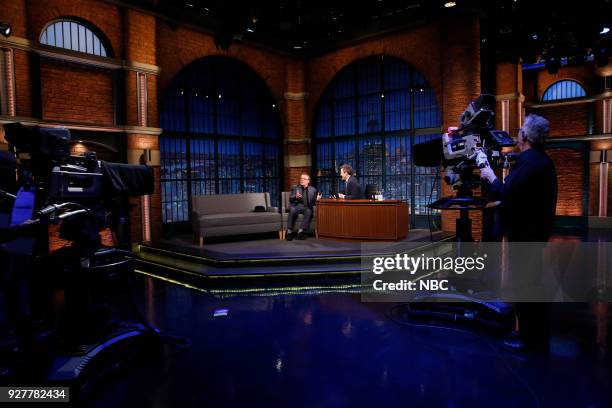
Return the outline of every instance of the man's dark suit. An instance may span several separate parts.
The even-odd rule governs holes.
[[[530,148],[521,154],[503,183],[496,179],[490,186],[490,197],[496,200],[501,200],[502,222],[510,242],[547,242],[552,232],[555,214],[557,197],[557,181],[556,172],[552,161],[542,149]]]
[[[289,230],[293,230],[298,214],[303,214],[303,219],[300,228],[304,231],[308,231],[313,215],[313,208],[316,204],[317,190],[314,186],[309,186],[305,189],[301,186],[293,186],[291,190],[289,201],[290,201],[289,216],[288,215],[287,228]],[[298,191],[303,195],[299,200],[297,196]]]
[[[515,289],[517,298],[533,301],[515,303],[515,308],[520,327],[520,336],[528,346],[547,347],[549,335],[548,331],[549,321],[547,303],[533,302],[537,288],[541,285],[542,255],[542,251],[552,232],[556,208],[557,194],[557,178],[553,162],[543,150],[532,148],[522,152],[503,183],[496,179],[490,186],[490,197],[496,200],[501,200],[501,211],[502,225],[510,242],[531,242],[528,248],[522,248],[519,255],[513,256],[513,246],[509,250],[510,270],[512,285]]]
[[[343,194],[345,194],[345,199],[364,199],[364,194],[362,188],[358,181],[354,176],[350,176],[346,182],[342,182],[346,185],[345,186]]]

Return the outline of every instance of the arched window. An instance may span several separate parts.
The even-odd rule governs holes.
[[[551,101],[578,98],[586,96],[585,89],[577,81],[571,80],[561,80],[550,85],[544,93],[542,100],[544,101]]]
[[[42,32],[39,39],[40,43],[47,45],[85,53],[105,57],[110,56],[110,46],[101,37],[93,27],[89,27],[79,21],[67,19],[52,21]]]
[[[321,97],[315,117],[314,130],[315,173],[320,190],[325,194],[339,192],[339,166],[346,162],[356,170],[358,179],[364,188],[368,184],[374,184],[384,191],[385,197],[409,201],[413,215],[427,214],[427,203],[438,198],[439,188],[432,188],[436,172],[435,168],[416,167],[412,164],[411,149],[413,144],[425,141],[440,135],[441,117],[434,93],[422,74],[400,59],[384,56],[364,58],[351,64],[337,75]]]
[[[167,223],[188,221],[192,195],[220,194],[250,192],[269,192],[273,205],[277,206],[280,200],[281,128],[278,109],[264,81],[246,65],[230,58],[222,57],[206,57],[193,63],[179,73],[172,86],[166,94],[160,116],[160,124],[164,130],[160,140],[163,221]]]

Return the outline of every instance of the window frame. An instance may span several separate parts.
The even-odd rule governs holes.
[[[542,94],[541,101],[545,103],[553,103],[561,101],[565,101],[578,100],[584,98],[588,96],[585,88],[583,84],[576,80],[568,78],[564,78],[566,79],[561,79],[553,82],[546,88]],[[567,97],[551,99],[546,99],[547,94],[550,90],[552,92],[553,87],[557,86],[563,83],[571,83],[577,85],[577,89],[582,90],[583,95]]]
[[[359,59],[347,65],[334,76],[316,103],[312,128],[312,169],[317,185],[325,193],[337,193],[339,188],[339,173],[332,171],[346,161],[356,170],[357,176],[364,186],[377,177],[379,188],[386,189],[394,178],[400,181],[395,184],[396,191],[401,191],[401,200],[408,201],[413,215],[432,214],[431,210],[425,208],[426,201],[435,199],[441,195],[440,182],[434,185],[437,172],[432,168],[415,167],[412,160],[412,149],[414,144],[425,140],[431,136],[435,137],[442,133],[442,114],[437,101],[435,93],[422,74],[409,64],[400,59],[383,55]],[[380,123],[378,130],[361,132],[359,103],[362,98],[373,95],[390,95],[394,92],[408,92],[409,102],[408,112],[410,116],[408,128],[387,130],[386,121],[385,98],[381,97],[380,108],[376,113]],[[376,143],[386,147],[388,140],[407,139],[406,151],[399,157],[400,161],[407,158],[409,162],[406,173],[398,174],[388,170],[387,156],[393,156],[392,152],[387,152],[385,148],[380,149],[380,174],[366,174],[366,164],[359,146],[369,140],[379,139]],[[354,129],[352,134],[337,134],[334,129],[336,120],[334,105],[337,101],[352,100],[356,103],[353,111]],[[416,128],[415,117],[416,108],[414,96],[426,91],[430,92],[429,96],[435,110],[434,119],[428,117],[425,121],[437,123],[436,126]],[[357,72],[361,68],[367,72],[369,68],[358,65],[373,64],[380,64],[379,70],[378,89],[364,94],[359,92],[360,78]],[[408,86],[387,87],[385,73],[385,58],[408,72]],[[347,159],[339,159],[336,145],[345,142],[354,143],[354,157]],[[337,86],[346,82],[347,73],[352,76],[353,90],[350,96],[337,97]],[[425,196],[417,192],[423,177],[432,177],[430,184],[434,188],[435,195]],[[329,126],[329,130],[326,136],[319,136],[320,117],[324,109]],[[332,168],[324,169],[319,167],[322,145],[325,149],[325,161],[331,161]],[[412,227],[416,225],[416,217],[411,217]],[[320,170],[327,170],[323,176],[319,175]],[[387,198],[397,198],[392,195],[386,194]],[[392,112],[403,112],[402,108]],[[433,211],[438,217],[439,211]],[[432,115],[432,110],[425,115]]]
[[[91,23],[81,18],[69,16],[65,16],[54,19],[48,22],[41,31],[38,37],[38,42],[42,45],[68,51],[101,58],[112,58],[114,54],[110,41],[101,30]],[[57,39],[55,25],[62,23],[62,41],[65,45],[64,36],[64,23],[70,24],[70,47],[66,47],[62,45],[57,45]],[[76,24],[77,28],[76,39],[77,37],[77,48],[72,48],[72,40],[74,36],[72,33],[72,24]],[[80,28],[84,28],[85,42],[85,52],[80,49],[80,43],[81,39],[80,32]],[[49,34],[48,30],[53,26],[54,39],[56,44],[49,44],[48,38]],[[88,31],[92,34],[92,52],[88,52]],[[95,39],[99,44],[100,53],[95,53]],[[43,42],[43,35],[47,36],[46,42]],[[101,55],[103,50],[106,55]]]

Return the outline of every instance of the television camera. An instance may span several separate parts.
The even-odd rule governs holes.
[[[443,136],[414,146],[413,154],[415,165],[431,167],[442,166],[445,173],[444,181],[456,191],[456,196],[442,198],[428,205],[431,208],[445,210],[451,209],[460,210],[460,217],[457,221],[457,236],[459,240],[471,241],[471,225],[467,211],[472,210],[482,210],[488,204],[484,198],[473,196],[473,190],[481,186],[480,176],[473,174],[476,169],[490,166],[494,168],[507,167],[514,158],[513,153],[504,153],[503,149],[513,147],[517,144],[506,131],[494,129],[493,121],[494,117],[495,99],[494,95],[482,94],[475,100],[471,101],[460,117],[460,127],[450,127]]]
[[[70,131],[63,128],[30,128],[18,123],[4,125],[5,137],[16,160],[17,191],[1,191],[0,200],[13,200],[8,226],[0,226],[0,257],[6,267],[5,305],[7,320],[15,328],[12,346],[0,351],[0,382],[70,385],[73,393],[85,392],[103,376],[132,361],[154,355],[161,355],[164,338],[140,316],[132,299],[133,312],[141,322],[121,321],[116,316],[115,306],[120,297],[131,292],[132,274],[132,255],[129,249],[129,198],[154,193],[153,171],[145,165],[130,165],[100,161],[92,151],[76,156],[70,154]],[[50,252],[48,242],[50,224],[59,224],[59,236],[71,244]],[[107,229],[112,230],[113,246],[103,246],[100,232]],[[52,300],[59,292],[64,304],[59,307]]]
[[[508,164],[508,160],[512,159],[512,155],[504,154],[502,149],[516,146],[516,142],[510,137],[506,131],[494,129],[493,121],[494,117],[495,99],[493,95],[483,94],[469,104],[460,117],[460,127],[450,127],[443,136],[414,146],[414,158],[416,166],[442,166],[446,174],[444,180],[462,195],[465,189],[470,190],[480,186],[480,179],[472,173],[474,169],[488,166],[499,168]]]
[[[444,180],[457,193],[450,197],[444,197],[428,205],[429,208],[441,210],[459,210],[459,216],[456,220],[456,256],[463,256],[473,250],[473,246],[460,244],[473,241],[471,220],[468,211],[481,211],[490,206],[486,198],[486,186],[473,171],[489,166],[495,169],[509,167],[509,162],[515,159],[515,154],[503,152],[517,145],[506,131],[495,129],[493,124],[495,103],[494,95],[482,94],[476,99],[470,102],[460,117],[460,127],[450,127],[445,135],[413,146],[413,157],[415,165],[429,167],[442,167],[445,174]],[[507,330],[514,326],[514,313],[511,306],[504,302],[483,298],[475,294],[474,287],[479,288],[481,281],[466,278],[453,280],[452,285],[468,290],[418,296],[413,301],[401,306],[407,316],[440,319],[448,319],[452,321],[478,321],[488,326]],[[490,239],[499,239],[493,228],[495,213],[490,211],[483,219],[483,241]],[[483,195],[474,197],[473,190],[479,187],[483,187]]]

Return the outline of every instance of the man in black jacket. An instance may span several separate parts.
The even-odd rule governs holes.
[[[291,241],[294,237],[293,231],[298,214],[303,214],[303,219],[297,234],[297,239],[305,239],[305,233],[309,228],[311,222],[316,201],[320,198],[320,193],[318,193],[316,188],[310,185],[310,175],[306,173],[302,173],[300,177],[300,181],[299,185],[293,186],[290,193],[290,205],[287,226],[286,240]]]
[[[354,175],[354,171],[350,165],[345,164],[340,167],[340,175],[345,184],[344,193],[339,193],[338,197],[342,199],[363,199],[364,197],[363,191],[358,181]]]
[[[509,242],[531,242],[529,249],[533,256],[510,256],[510,266],[512,277],[520,286],[519,298],[526,297],[530,290],[537,286],[540,278],[537,274],[542,269],[541,260],[543,245],[538,243],[547,242],[552,232],[556,208],[557,194],[557,178],[554,164],[544,151],[544,144],[549,132],[549,122],[543,117],[531,114],[525,120],[524,126],[520,129],[517,142],[521,154],[502,184],[490,167],[481,168],[481,177],[489,182],[489,194],[491,199],[501,201],[501,211],[502,225]],[[520,327],[519,338],[506,341],[505,345],[512,348],[519,349],[526,347],[546,347],[548,343],[548,312],[546,303],[517,302],[516,312]]]

